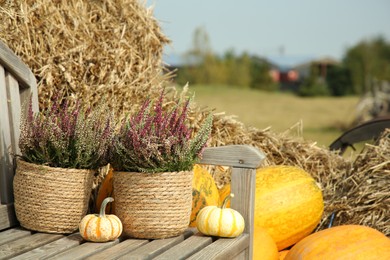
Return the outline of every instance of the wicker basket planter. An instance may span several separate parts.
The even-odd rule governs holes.
[[[181,234],[187,229],[189,224],[192,204],[192,185],[193,171],[183,171],[181,172],[148,173],[130,172],[114,172],[113,185],[115,200],[115,213],[122,221],[124,233],[128,236],[136,238],[157,239],[176,236]]]
[[[18,159],[16,173],[13,184],[14,190],[14,202],[17,219],[24,228],[41,232],[54,233],[71,233],[77,230],[79,222],[87,213],[94,175],[94,171],[90,170],[67,169],[63,168],[56,168],[28,163]]]

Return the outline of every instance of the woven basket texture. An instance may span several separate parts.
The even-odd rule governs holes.
[[[80,220],[86,215],[91,192],[94,174],[94,170],[88,170],[57,168],[33,164],[18,159],[16,173],[13,186],[14,190],[14,202],[17,219],[23,227],[35,231],[51,233],[71,233],[77,230]]]
[[[182,171],[180,172],[149,173],[127,172],[114,172],[113,182],[113,186],[115,201],[115,213],[122,221],[124,232],[127,236],[137,238],[158,239],[176,236],[181,234],[187,229],[189,224],[192,204],[192,185],[193,171]]]

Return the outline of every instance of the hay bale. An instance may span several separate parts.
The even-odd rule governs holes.
[[[376,145],[366,144],[362,152],[358,155],[356,159],[346,171],[340,172],[338,176],[324,180],[327,181],[325,198],[326,204],[325,211],[325,215],[329,215],[336,212],[334,225],[347,224],[360,224],[369,226],[381,231],[388,236],[390,236],[390,191],[389,187],[390,181],[390,129],[387,129],[382,135]]]
[[[33,1],[27,0],[9,1],[0,8],[0,39],[6,43],[32,70],[38,81],[39,100],[40,108],[45,109],[55,93],[62,91],[69,100],[80,99],[90,105],[95,105],[104,98],[117,115],[130,111],[147,95],[152,96],[157,95],[163,82],[168,78],[163,74],[162,58],[163,46],[170,41],[161,33],[160,28],[152,13],[152,9],[147,9],[136,0],[106,0],[88,1],[72,0],[62,1],[40,0]]]

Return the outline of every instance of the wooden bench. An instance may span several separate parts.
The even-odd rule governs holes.
[[[84,241],[78,233],[66,235],[41,233],[27,230],[18,225],[13,206],[12,183],[14,172],[13,154],[18,152],[19,120],[22,111],[21,107],[25,100],[29,100],[30,93],[32,94],[34,110],[38,111],[37,93],[35,79],[28,67],[15,56],[10,49],[0,42],[0,75],[1,159],[0,183],[1,193],[0,218],[0,259],[98,259],[252,259],[255,183],[256,168],[258,168],[265,157],[263,153],[253,147],[241,145],[207,148],[200,163],[210,165],[220,165],[232,167],[231,188],[235,196],[231,202],[231,207],[237,210],[243,215],[246,225],[244,232],[241,236],[232,239],[203,236],[194,228],[190,228],[180,236],[172,238],[156,240],[147,240],[122,237],[114,241],[105,243],[94,243]]]

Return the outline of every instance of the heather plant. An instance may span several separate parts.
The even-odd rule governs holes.
[[[188,116],[189,108],[191,99],[183,100],[177,100],[177,105],[169,110],[164,110],[163,103],[165,93],[163,91],[156,103],[148,99],[144,102],[139,110],[120,124],[118,134],[114,137],[111,162],[114,168],[119,171],[138,172],[144,172],[148,173],[182,171],[191,170],[196,160],[200,157],[209,137],[211,132],[212,118],[211,114],[207,117],[200,128],[197,133],[193,133],[193,129],[188,126],[186,121]]]
[[[32,109],[32,104],[30,103],[26,117],[22,118],[19,145],[21,152],[21,158],[27,162],[55,167],[81,169],[96,169],[108,162],[108,148],[112,140],[113,132],[110,121],[110,115],[103,104],[94,109],[84,108],[78,101],[74,106],[70,106],[68,101],[61,101],[58,95],[45,112],[33,113]]]

